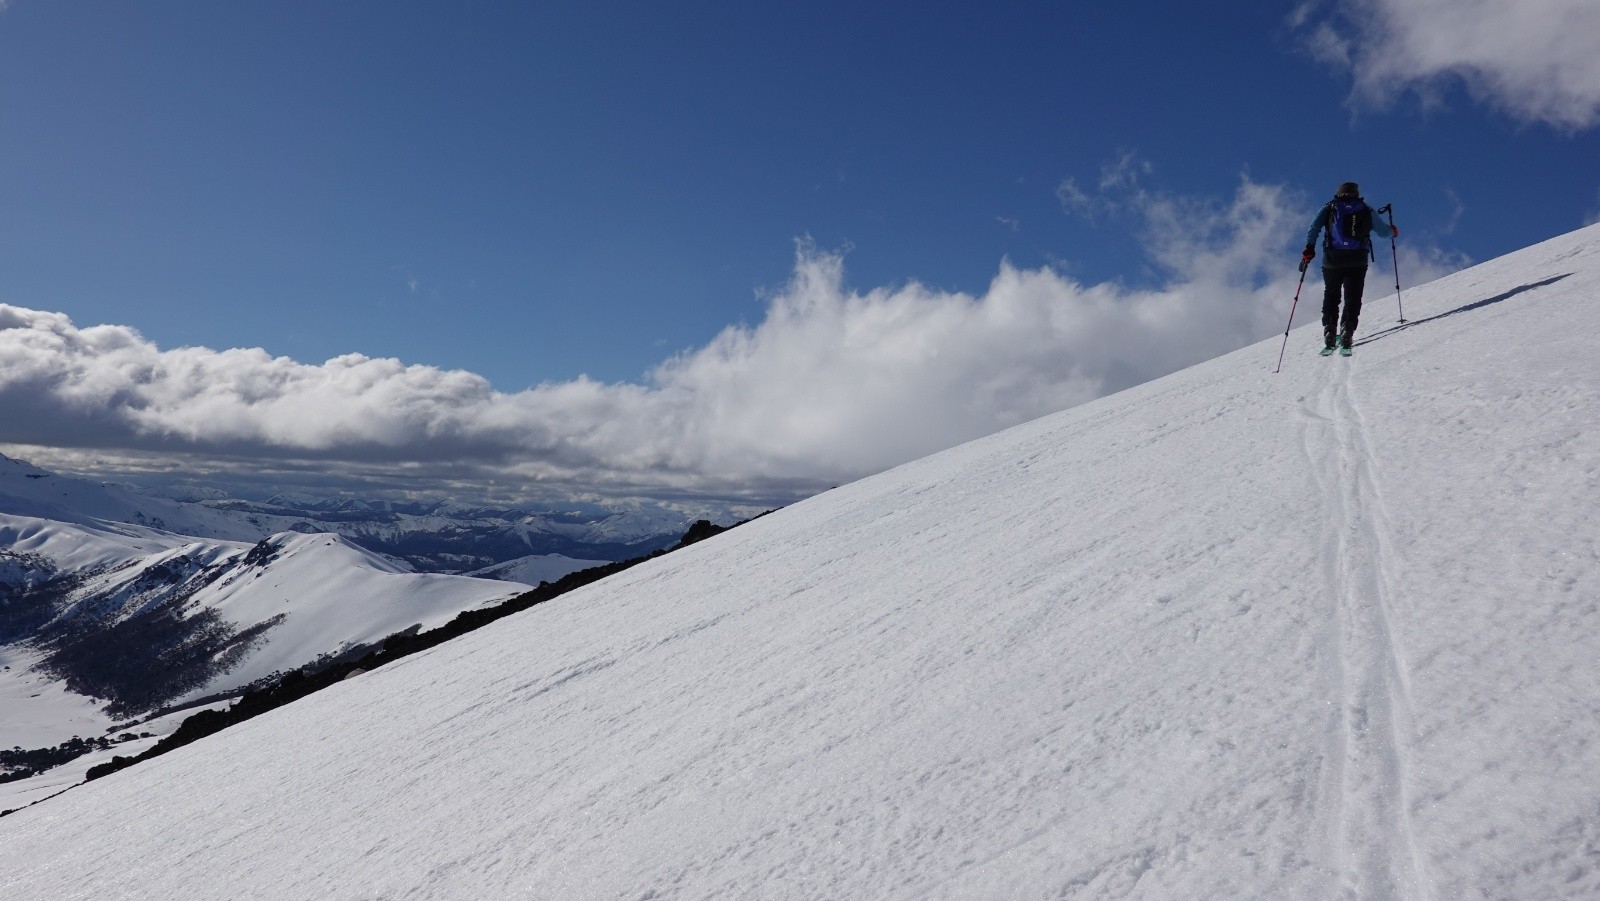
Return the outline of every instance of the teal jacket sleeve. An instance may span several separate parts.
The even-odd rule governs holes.
[[[1379,238],[1391,238],[1395,236],[1395,232],[1385,220],[1374,211],[1373,218],[1372,235]]]
[[[1316,248],[1318,235],[1326,226],[1331,206],[1326,205],[1318,211],[1313,220],[1305,242],[1307,247]]]

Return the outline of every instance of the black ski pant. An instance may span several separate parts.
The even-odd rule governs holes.
[[[1323,269],[1325,287],[1322,311],[1322,321],[1325,333],[1336,333],[1353,334],[1356,330],[1360,313],[1367,267],[1356,268]],[[1341,292],[1343,296],[1343,309],[1342,318],[1340,308]]]

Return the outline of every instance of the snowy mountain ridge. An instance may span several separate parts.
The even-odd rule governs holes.
[[[465,575],[483,578],[496,579],[532,585],[537,585],[542,582],[555,582],[567,574],[605,565],[609,561],[575,559],[561,555],[531,555],[477,570]]]
[[[1406,291],[1403,329],[1391,298],[1369,299],[1354,358],[1318,358],[1317,324],[1295,331],[1280,375],[1277,337],[1131,390],[843,486],[0,820],[0,894],[7,897],[406,898],[562,897],[1187,898],[1435,897],[1588,898],[1600,896],[1600,438],[1600,368],[1592,365],[1600,282],[1600,225]]]
[[[132,487],[65,476],[0,455],[0,728],[0,748],[39,749],[77,736],[93,738],[154,709],[240,689],[266,677],[376,642],[399,630],[434,628],[464,610],[502,601],[535,585],[624,556],[638,556],[676,540],[686,523],[681,514],[650,510],[549,514],[448,503],[407,504],[349,498],[280,497],[256,504],[190,486],[173,499]],[[482,570],[477,579],[401,573],[470,570]],[[0,811],[17,806],[0,796]],[[31,799],[29,786],[11,785]]]
[[[0,511],[12,515],[101,527],[110,522],[145,527],[203,538],[242,541],[258,540],[266,535],[258,525],[242,522],[240,518],[199,506],[139,494],[124,488],[51,473],[25,462],[0,455]]]
[[[365,548],[405,561],[423,572],[464,572],[527,556],[560,554],[581,559],[619,560],[641,555],[675,542],[695,517],[665,509],[594,510],[579,514],[445,502],[402,502],[293,494],[277,495],[265,501],[240,500],[217,492],[187,487],[167,493],[87,480],[49,472],[24,462],[0,456],[0,512],[85,524],[121,523],[203,538],[253,542],[281,532],[333,532]]]
[[[111,523],[85,525],[0,513],[0,625],[0,647],[18,662],[0,675],[0,747],[38,747],[84,733],[83,698],[92,701],[97,734],[119,721],[161,707],[241,688],[259,679],[416,627],[436,627],[461,611],[507,599],[529,587],[515,582],[410,572],[333,534],[282,533],[252,544],[195,538]]]

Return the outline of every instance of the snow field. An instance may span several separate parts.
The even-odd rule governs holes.
[[[1272,374],[1279,339],[834,490],[0,821],[0,897],[407,898],[1595,897],[1600,894],[1600,515],[1600,370],[1591,360],[1600,272],[1600,225],[1405,292],[1411,326],[1392,331],[1393,299],[1371,299],[1354,358],[1319,358],[1315,323],[1294,333],[1282,374]]]
[[[130,732],[141,737],[119,743],[107,750],[97,750],[23,780],[0,784],[0,810],[17,810],[52,797],[83,783],[89,769],[112,760],[115,756],[134,757],[150,748],[175,731],[187,717],[204,710],[227,709],[233,701],[222,701],[187,709],[141,722],[128,724],[114,731],[115,736]],[[113,721],[102,714],[92,728],[73,733],[85,737],[105,735]],[[24,747],[33,747],[61,743],[54,740]],[[62,740],[73,737],[65,734]]]
[[[59,745],[75,735],[86,738],[101,735],[113,722],[94,700],[69,692],[63,684],[31,669],[40,657],[37,651],[16,646],[0,646],[0,748],[34,749]]]

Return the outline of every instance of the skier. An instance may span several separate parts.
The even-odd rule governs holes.
[[[1383,238],[1398,237],[1398,228],[1393,229],[1373,212],[1361,196],[1359,186],[1353,182],[1344,182],[1339,187],[1334,198],[1317,213],[1308,233],[1302,259],[1307,265],[1316,256],[1315,247],[1319,232],[1325,231],[1323,273],[1325,286],[1322,316],[1325,344],[1321,354],[1330,355],[1337,348],[1341,354],[1349,356],[1359,317],[1369,259],[1373,253],[1370,236],[1374,233]],[[1343,296],[1343,316],[1340,315],[1341,291]]]

